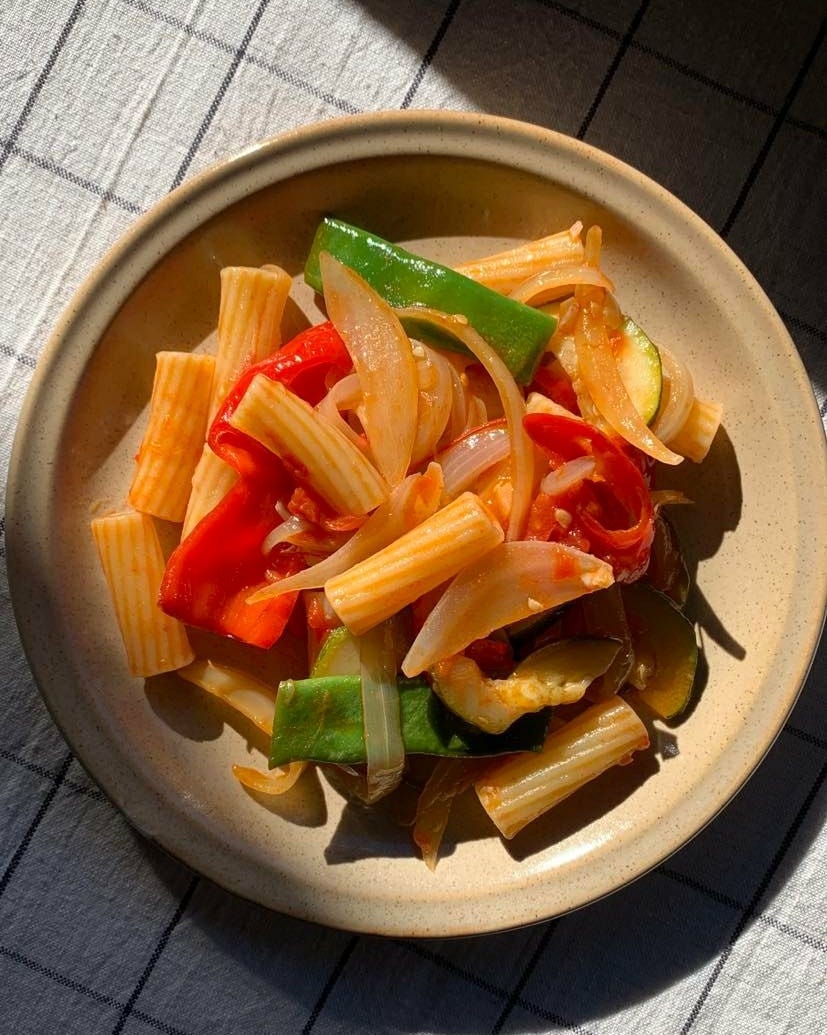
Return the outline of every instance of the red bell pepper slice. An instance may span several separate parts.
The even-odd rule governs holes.
[[[572,514],[572,523],[567,530],[549,527],[547,535],[578,545],[611,564],[617,581],[630,582],[640,577],[647,567],[654,533],[654,510],[646,483],[639,467],[603,432],[582,420],[539,413],[524,417],[525,429],[534,442],[546,452],[555,467],[578,457],[589,455],[595,458],[596,468],[594,476],[555,500],[555,507],[560,507]],[[536,523],[544,508],[540,506],[533,515]]]
[[[346,373],[353,365],[340,337],[329,322],[304,331],[270,358],[245,370],[227,397],[209,430],[208,441],[213,450],[239,473],[239,479],[224,499],[200,522],[170,556],[162,583],[159,602],[163,610],[181,621],[264,648],[272,646],[283,633],[299,595],[293,592],[251,606],[246,599],[257,589],[304,567],[302,556],[282,543],[265,556],[261,543],[277,524],[276,503],[289,496],[295,485],[281,460],[228,422],[252,378],[258,373],[283,383],[311,404],[318,402],[325,392],[325,379],[331,371]]]

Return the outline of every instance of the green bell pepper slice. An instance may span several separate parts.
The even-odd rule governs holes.
[[[305,268],[305,281],[319,293],[323,288],[319,260],[320,253],[326,251],[360,275],[383,298],[393,307],[423,305],[452,315],[463,314],[474,328],[499,354],[518,383],[530,384],[538,363],[556,329],[556,317],[502,295],[446,267],[411,253],[369,232],[332,218],[325,218],[317,230]],[[456,351],[467,351],[458,340],[413,317],[401,320],[408,334],[427,344]]]
[[[366,763],[360,676],[317,677],[282,681],[277,695],[270,754],[270,767],[303,760],[351,765]],[[446,708],[423,679],[399,679],[401,728],[406,753],[455,757],[486,756],[540,749],[544,741],[548,723],[548,714],[544,712],[523,716],[501,735],[485,734],[461,720]]]

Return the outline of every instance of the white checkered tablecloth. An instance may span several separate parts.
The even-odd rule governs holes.
[[[188,176],[245,145],[292,127],[344,113],[403,107],[471,109],[526,119],[584,139],[641,168],[684,200],[720,232],[758,277],[798,344],[825,415],[827,296],[824,285],[827,54],[824,1],[518,0],[280,0],[11,0],[0,7],[0,247],[3,271],[0,422],[3,483],[17,414],[40,351],[57,315],[95,261],[141,212]],[[0,1031],[12,1033],[181,1033],[509,1032],[814,1034],[827,1031],[826,959],[827,653],[822,649],[799,704],[766,761],[744,791],[703,834],[645,879],[580,913],[508,934],[454,941],[403,941],[354,936],[283,917],[240,901],[166,857],[139,838],[88,779],[48,717],[22,656],[3,574],[0,625]]]

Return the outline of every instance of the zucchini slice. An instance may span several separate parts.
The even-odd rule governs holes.
[[[686,709],[691,700],[698,659],[698,650],[694,627],[671,599],[645,583],[640,582],[621,587],[635,658],[630,682],[638,688],[637,697],[661,717],[667,720],[675,719]]]
[[[660,355],[656,346],[636,323],[630,317],[625,317],[622,332],[622,342],[616,354],[620,376],[636,408],[644,421],[648,424],[654,419],[660,405],[662,390],[662,369]]]
[[[619,649],[618,641],[611,639],[572,638],[548,644],[520,662],[511,676],[501,679],[486,678],[471,659],[458,655],[440,662],[430,672],[435,692],[452,712],[468,723],[490,734],[500,734],[522,716],[552,706],[573,703],[581,699],[590,683],[607,671]]]

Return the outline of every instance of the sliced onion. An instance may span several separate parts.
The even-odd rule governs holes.
[[[451,438],[455,439],[463,433],[467,426],[467,396],[461,373],[453,363],[448,362],[451,372],[453,401],[449,425]]]
[[[307,762],[295,762],[282,767],[277,767],[265,773],[251,767],[234,764],[232,768],[234,774],[241,784],[259,793],[267,795],[282,795],[292,788],[307,766]]]
[[[268,734],[272,734],[276,697],[276,691],[265,683],[237,669],[207,660],[198,659],[187,666],[178,670],[178,674],[187,681],[196,685],[224,701],[255,724],[259,729]]]
[[[483,764],[477,759],[442,758],[436,763],[418,799],[413,830],[413,839],[422,852],[423,860],[433,872],[436,868],[439,850],[454,799],[470,787],[478,775]]]
[[[366,748],[368,801],[373,802],[393,791],[400,783],[405,761],[405,751],[402,737],[399,694],[397,679],[396,649],[392,622],[382,622],[359,638],[361,688],[365,744]]]
[[[488,422],[488,418],[487,409],[483,400],[478,396],[471,393],[468,398],[467,415],[465,431],[470,431]]]
[[[472,641],[485,637],[495,630],[613,583],[611,566],[595,557],[562,544],[534,541],[502,543],[459,573],[449,586],[427,618],[403,662],[402,671],[409,676],[417,675],[437,662],[461,651]]]
[[[342,379],[335,384],[316,407],[317,412],[344,434],[347,438],[363,451],[368,447],[363,436],[359,435],[341,415],[339,410],[353,410],[361,403],[362,397],[360,383],[357,375],[351,374]]]
[[[584,480],[592,476],[596,468],[596,462],[594,456],[582,456],[574,459],[563,464],[558,468],[549,472],[540,484],[540,490],[551,497],[558,496],[574,488]]]
[[[284,542],[295,542],[296,538],[311,530],[313,526],[303,518],[295,515],[291,515],[277,526],[267,535],[262,544],[262,553],[266,555],[276,546]]]
[[[650,493],[651,500],[653,505],[656,510],[665,505],[681,505],[692,504],[694,501],[679,490],[669,489],[663,489],[659,490],[652,490]]]
[[[474,429],[461,437],[442,452],[436,458],[442,469],[445,493],[452,499],[468,488],[488,469],[508,457],[510,449],[510,440],[504,420],[490,423]]]
[[[583,382],[596,407],[615,432],[632,445],[657,460],[672,465],[681,463],[683,458],[666,447],[647,426],[636,409],[620,376],[616,359],[607,334],[602,302],[590,299],[581,307],[575,329],[578,369]]]
[[[415,361],[410,342],[393,310],[363,279],[328,253],[322,252],[320,259],[326,306],[331,320],[343,339],[351,357],[362,388],[364,416],[363,422],[371,452],[381,473],[392,487],[403,480],[410,464],[417,424],[418,386]]]
[[[411,465],[415,466],[433,454],[450,418],[453,404],[453,384],[452,369],[449,363],[435,351],[422,345],[423,353],[422,359],[417,359],[418,395],[418,425],[412,450]]]
[[[545,270],[529,278],[512,291],[509,297],[525,304],[538,305],[570,294],[577,285],[587,285],[604,289],[611,292],[615,289],[612,282],[599,270],[585,264],[565,263]]]
[[[431,516],[438,508],[443,489],[443,475],[439,464],[431,463],[423,474],[412,474],[392,491],[387,501],[379,506],[351,538],[333,554],[309,568],[280,580],[252,594],[247,603],[252,604],[292,591],[320,588],[330,579],[377,552]]]
[[[463,318],[452,317],[433,309],[416,307],[398,310],[401,316],[412,316],[430,323],[459,339],[485,368],[495,385],[502,402],[511,442],[511,476],[513,495],[506,536],[509,541],[519,539],[523,534],[531,501],[534,475],[534,453],[533,444],[524,430],[522,421],[525,414],[525,405],[522,393],[499,355]]]
[[[669,443],[684,425],[691,409],[695,396],[693,379],[687,367],[681,362],[666,348],[659,346],[662,368],[664,398],[652,427],[653,432],[664,442]]]

